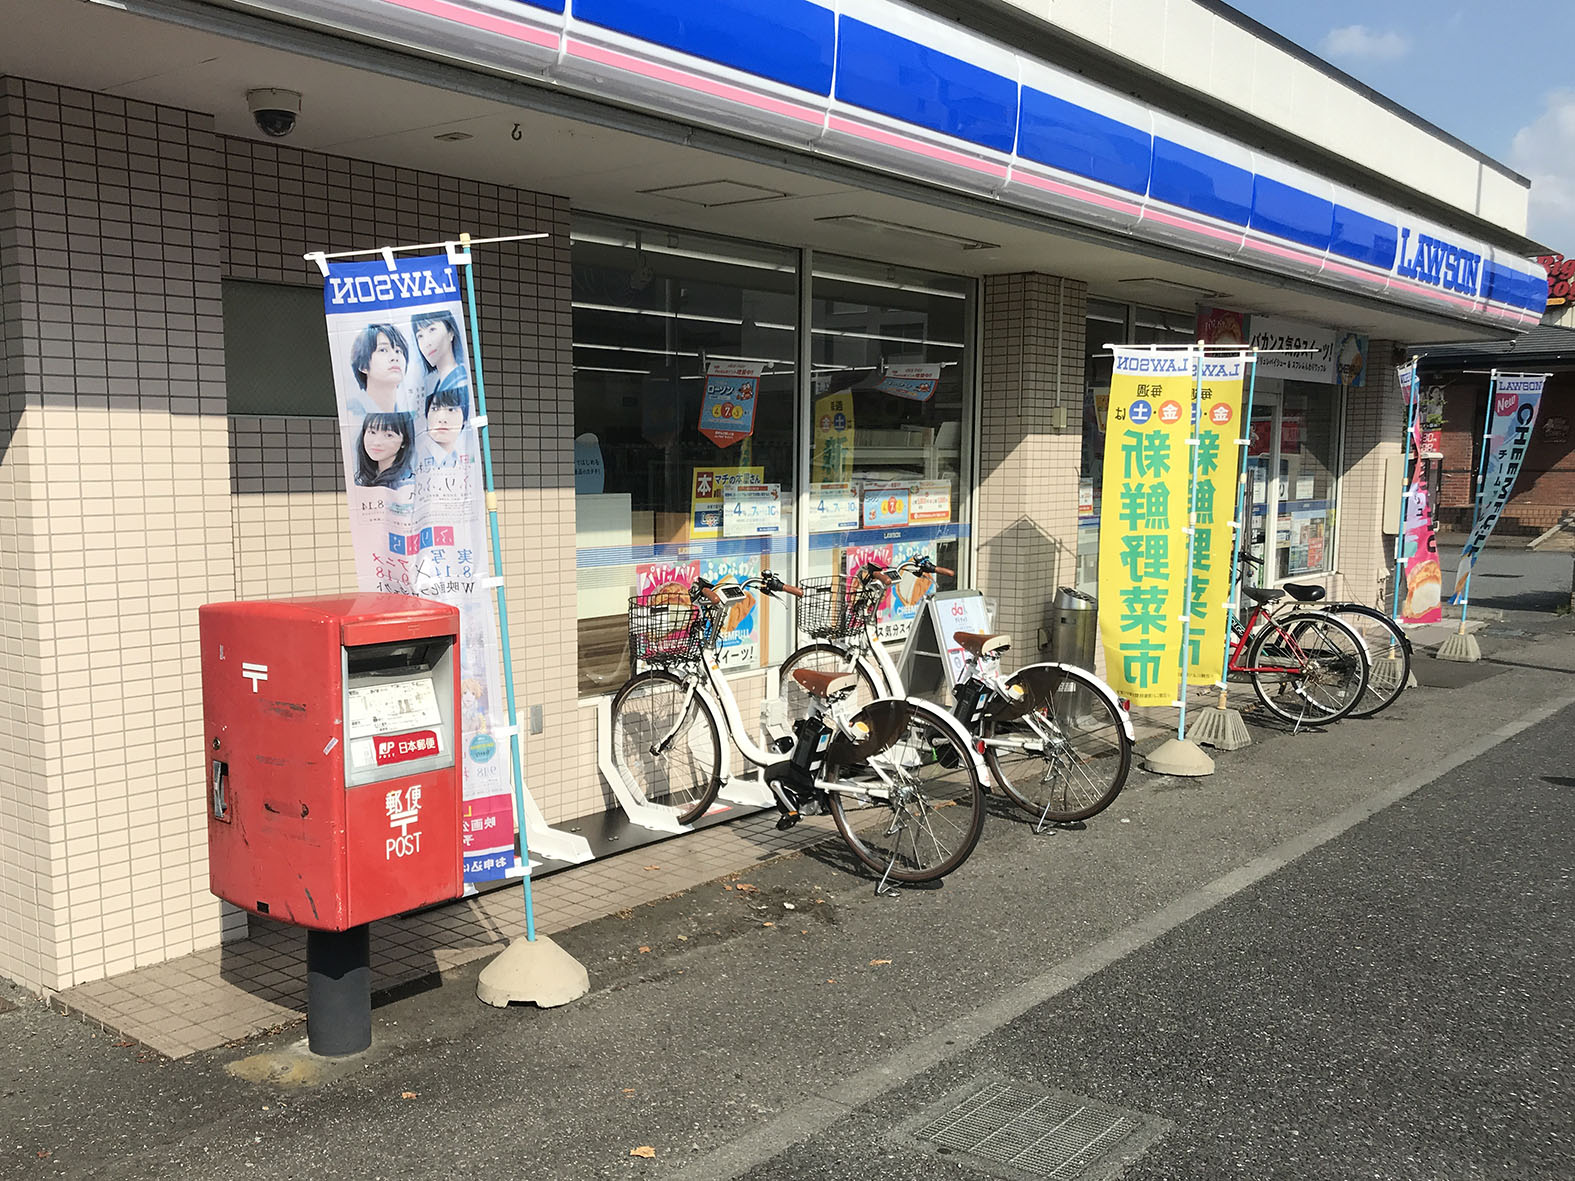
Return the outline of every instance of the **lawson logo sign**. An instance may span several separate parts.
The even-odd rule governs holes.
[[[1397,276],[1466,295],[1476,295],[1480,281],[1482,256],[1455,245],[1418,232],[1413,243],[1411,228],[1402,226],[1396,270]]]
[[[329,314],[373,308],[393,308],[457,298],[458,288],[454,267],[443,257],[399,260],[395,271],[389,271],[385,262],[332,264],[324,286],[325,309]]]

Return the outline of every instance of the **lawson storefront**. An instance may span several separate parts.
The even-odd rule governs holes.
[[[599,771],[598,706],[628,672],[622,608],[641,587],[768,566],[794,578],[829,573],[852,559],[926,551],[999,603],[998,623],[1030,659],[1056,588],[1082,579],[1109,343],[1194,340],[1202,322],[1252,338],[1302,335],[1331,350],[1324,369],[1260,374],[1250,447],[1254,508],[1278,577],[1324,575],[1366,599],[1386,570],[1383,509],[1402,424],[1392,368],[1408,340],[1476,337],[1535,324],[1547,290],[1523,233],[1526,182],[1217,6],[1178,11],[1285,70],[1306,69],[1373,134],[1351,143],[1287,113],[1272,144],[1254,101],[1188,99],[1193,79],[1153,80],[1113,24],[1096,85],[1063,27],[1023,13],[1000,38],[935,5],[879,0],[543,0],[286,0],[273,4],[132,0],[18,13],[0,62],[0,227],[7,417],[0,419],[0,542],[20,559],[8,573],[0,690],[14,724],[0,736],[0,973],[46,991],[112,974],[244,934],[245,920],[208,894],[195,606],[206,601],[335,592],[355,586],[319,275],[303,254],[541,231],[476,256],[527,781],[546,828],[535,843],[566,863],[599,853],[573,832],[617,803]],[[762,611],[728,650],[743,700],[758,699],[794,637],[787,617]],[[753,382],[752,412],[721,417],[707,391],[719,374]],[[247,91],[266,90],[291,127],[265,134]],[[883,631],[900,638],[914,604],[893,600]],[[750,524],[724,511],[748,500]]]

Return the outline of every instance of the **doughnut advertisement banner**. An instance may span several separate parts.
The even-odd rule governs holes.
[[[467,359],[465,320],[455,268],[443,255],[397,260],[394,271],[383,261],[331,263],[323,291],[343,451],[351,536],[360,590],[415,595],[455,605],[460,611],[461,730],[464,813],[461,836],[466,882],[500,878],[518,871],[507,738],[497,735],[508,719],[501,687],[495,595],[489,584],[490,556],[483,473]]]
[[[1475,524],[1461,553],[1450,602],[1456,604],[1465,602],[1467,581],[1484,545],[1491,534],[1513,491],[1526,451],[1530,444],[1547,374],[1495,374],[1491,392],[1491,420],[1484,444],[1487,459],[1476,507]]]
[[[1405,490],[1400,537],[1400,575],[1398,616],[1403,623],[1428,623],[1441,621],[1441,572],[1424,468],[1421,461],[1423,428],[1419,400],[1419,383],[1414,360],[1397,370],[1411,428],[1407,444],[1411,457],[1410,476]]]

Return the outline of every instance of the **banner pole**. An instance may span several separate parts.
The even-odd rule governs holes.
[[[1417,361],[1414,356],[1404,368],[1411,368],[1411,382],[1402,381],[1407,397],[1407,421],[1402,443],[1402,486],[1395,544],[1395,577],[1391,615],[1398,623],[1403,616],[1401,590],[1404,574],[1406,536],[1407,502],[1410,491],[1414,426],[1414,415],[1419,412],[1419,391],[1415,366]],[[1420,462],[1419,454],[1416,461]]]
[[[1484,489],[1484,481],[1494,415],[1494,404],[1499,371],[1495,368],[1490,373],[1490,381],[1487,400],[1481,451],[1475,482],[1472,523],[1468,538],[1474,534],[1480,519]],[[1468,573],[1460,595],[1460,632],[1464,631],[1469,602],[1469,588],[1476,561],[1473,556],[1471,569]]]
[[[478,434],[482,452],[487,510],[490,528],[502,655],[509,723],[515,809],[519,834],[527,941],[536,942],[521,755],[506,599],[502,576],[502,556],[482,365],[479,324],[473,277],[474,261],[467,261],[464,271],[473,360],[473,371],[480,423]],[[462,233],[460,240],[463,254],[469,256],[472,242],[469,233]]]
[[[1202,419],[1202,359],[1204,353],[1201,340],[1195,350],[1189,347],[1188,352],[1195,371],[1195,384],[1189,440],[1191,462],[1189,471],[1187,571],[1183,604],[1183,624],[1180,669],[1178,740],[1186,740],[1186,719],[1188,679],[1190,664],[1190,632],[1193,568],[1197,522],[1196,494]]]
[[[1247,541],[1249,522],[1244,519],[1247,482],[1250,477],[1248,465],[1258,350],[1254,349],[1250,352],[1251,371],[1247,385],[1241,425],[1241,438],[1237,445],[1240,451],[1237,494],[1234,520],[1235,530],[1230,561],[1231,565],[1227,606],[1227,625],[1224,639],[1226,656],[1224,664],[1227,676],[1239,591],[1240,568],[1239,551]],[[1222,682],[1220,696],[1220,706],[1224,708],[1228,690]]]

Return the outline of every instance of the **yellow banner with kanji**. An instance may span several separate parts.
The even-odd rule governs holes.
[[[1138,705],[1167,706],[1177,701],[1187,578],[1187,525],[1191,459],[1189,444],[1198,357],[1195,351],[1116,350],[1108,410],[1100,530],[1098,593],[1099,623],[1107,660],[1107,679],[1118,695]]]
[[[1224,680],[1232,548],[1236,541],[1233,523],[1236,505],[1241,447],[1238,441],[1246,436],[1242,417],[1243,381],[1247,353],[1222,356],[1208,355],[1202,358],[1195,507],[1196,518],[1191,579],[1188,680],[1192,684],[1211,684]]]

